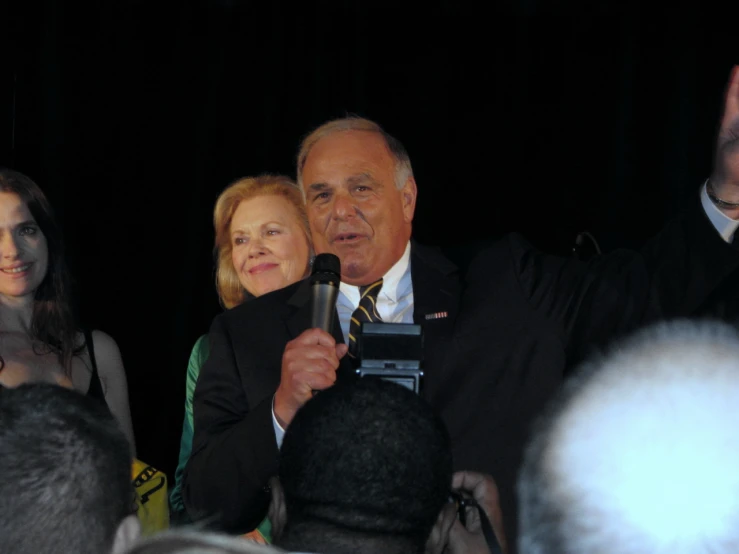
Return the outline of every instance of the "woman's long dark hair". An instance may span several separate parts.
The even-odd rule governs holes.
[[[66,375],[71,378],[71,359],[84,348],[84,344],[77,345],[77,328],[70,300],[70,280],[64,257],[62,235],[48,200],[36,183],[22,173],[5,168],[0,167],[0,191],[17,194],[27,206],[47,241],[48,249],[48,266],[46,274],[35,293],[30,333],[32,338],[42,343],[45,350],[36,354],[56,353]],[[5,365],[0,354],[0,369]]]

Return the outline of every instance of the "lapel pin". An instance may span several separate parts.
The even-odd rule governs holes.
[[[447,311],[442,311],[440,312],[430,313],[425,315],[425,319],[428,320],[440,319],[445,318],[449,315]]]

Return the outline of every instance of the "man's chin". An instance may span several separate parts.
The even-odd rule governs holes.
[[[370,284],[380,278],[382,274],[378,275],[374,275],[375,271],[373,266],[368,264],[363,259],[361,263],[357,262],[353,262],[350,260],[346,262],[342,260],[341,263],[341,280],[348,284],[356,286],[362,286]]]
[[[331,252],[338,256],[341,262],[342,266],[352,266],[367,265],[366,260],[366,254],[363,249],[341,245],[338,247],[335,246],[329,250]]]
[[[366,280],[371,272],[374,264],[368,255],[368,252],[362,247],[350,245],[340,245],[332,244],[330,247],[322,251],[334,254],[339,258],[341,266],[341,277],[342,281],[348,284],[359,286],[367,284]],[[368,282],[372,282],[376,279],[372,279]]]

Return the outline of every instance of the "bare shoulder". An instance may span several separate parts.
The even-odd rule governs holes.
[[[93,351],[98,371],[106,389],[106,397],[107,395],[107,384],[112,383],[119,384],[121,380],[125,380],[125,374],[122,357],[117,342],[108,334],[99,330],[93,330],[91,333]],[[90,355],[89,346],[86,355]]]
[[[111,336],[104,332],[99,330],[93,330],[91,334],[92,335],[93,345],[95,356],[98,361],[101,361],[105,358],[120,358],[120,350],[115,340]]]
[[[130,442],[135,454],[135,443],[128,399],[128,389],[126,375],[120,351],[116,341],[109,335],[99,330],[92,330],[91,335],[95,359],[101,381],[103,385],[105,399],[111,411],[121,425]]]

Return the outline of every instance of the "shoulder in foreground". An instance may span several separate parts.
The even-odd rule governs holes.
[[[285,553],[285,551],[273,545],[262,545],[237,536],[229,536],[214,532],[180,528],[168,530],[149,537],[144,538],[136,543],[126,554],[174,554],[188,552],[208,552],[224,554],[268,554]]]

